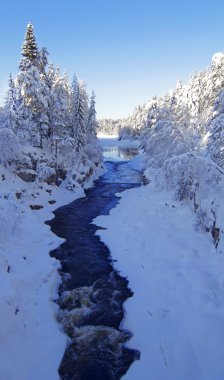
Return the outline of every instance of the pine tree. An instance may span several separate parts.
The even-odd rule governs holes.
[[[48,65],[48,59],[49,53],[46,47],[45,47],[41,49],[38,54],[38,61],[40,73],[44,74],[45,76],[46,74],[46,68]]]
[[[70,106],[71,90],[67,74],[61,75],[60,71],[58,67],[56,68],[52,65],[49,66],[48,76],[50,83],[50,96],[49,115],[50,119],[51,133],[50,137],[58,137],[63,138],[71,134]]]
[[[31,23],[29,22],[27,26],[27,28],[24,42],[22,46],[22,53],[23,57],[29,59],[30,62],[32,62],[38,58],[38,50],[35,37],[33,31],[33,27]]]
[[[76,141],[76,149],[79,153],[85,145],[87,140],[87,133],[86,128],[88,113],[88,98],[85,87],[85,83],[81,81],[77,81],[77,79],[74,75],[72,86],[71,112],[72,130],[72,137],[74,137]]]
[[[74,138],[76,134],[76,130],[78,129],[78,118],[77,118],[79,103],[78,104],[79,98],[78,81],[76,75],[74,75],[73,78],[71,89],[71,137],[73,137]]]
[[[9,87],[6,95],[5,108],[6,119],[5,122],[6,127],[11,128],[15,131],[17,130],[16,121],[16,92],[15,83],[13,79],[11,74],[10,73],[9,82]]]
[[[96,117],[96,113],[95,106],[96,102],[95,99],[96,97],[94,92],[93,90],[90,101],[90,106],[88,114],[87,127],[87,134],[90,140],[94,140],[96,137],[97,133],[97,129],[99,126]]]
[[[26,136],[28,132],[30,136],[30,141],[33,145],[42,147],[43,139],[45,137],[49,134],[49,118],[48,114],[49,102],[49,92],[50,92],[46,78],[47,54],[46,48],[39,53],[33,31],[33,26],[29,23],[27,27],[27,31],[23,45],[22,58],[19,66],[20,70],[16,79],[17,84],[18,98],[23,99],[20,102],[20,107],[21,115],[28,115],[29,121],[29,131],[27,129],[27,123],[23,123],[26,127]]]

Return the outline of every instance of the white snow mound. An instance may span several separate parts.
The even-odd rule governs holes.
[[[216,66],[222,65],[224,62],[224,52],[218,52],[214,54],[212,58],[212,64]]]

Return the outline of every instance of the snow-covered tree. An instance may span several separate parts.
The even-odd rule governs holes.
[[[13,79],[11,74],[10,73],[8,89],[6,96],[5,105],[5,125],[10,128],[11,128],[15,131],[17,131],[17,119],[16,121],[17,113],[17,107],[16,90],[15,83]]]
[[[33,30],[33,25],[29,22],[27,26],[27,28],[23,45],[22,46],[22,54],[24,58],[29,60],[32,64],[38,57],[38,50],[37,46],[36,41]],[[24,61],[20,62],[23,63],[23,62]]]
[[[43,64],[43,54],[40,58],[33,30],[33,27],[30,22],[28,25],[22,52],[23,57],[20,63],[20,70],[16,78],[16,82],[17,90],[23,98],[22,106],[25,108],[24,112],[29,114],[29,130],[30,140],[34,145],[38,145],[42,147],[43,138],[47,133],[49,127],[49,123],[47,111],[48,107],[48,92],[46,87],[46,83],[43,72],[40,71],[40,66],[43,71],[44,62]]]
[[[87,128],[88,106],[88,96],[87,96],[85,83],[81,81],[77,81],[75,76],[72,83],[71,104],[71,114],[72,132],[72,136],[76,141],[76,148],[77,152],[81,151],[85,145],[87,141]]]
[[[42,48],[38,53],[37,60],[38,60],[39,68],[40,72],[45,75],[46,75],[46,69],[48,65],[48,59],[49,53],[46,47]]]
[[[97,134],[97,130],[99,126],[97,121],[96,114],[95,103],[96,105],[96,97],[94,92],[93,90],[90,101],[90,105],[88,115],[87,126],[87,130],[88,140],[93,140],[96,138]]]
[[[22,157],[21,156],[21,149],[19,141],[17,137],[13,131],[11,129],[7,128],[1,128],[0,131],[0,165],[1,163],[5,164],[10,163],[17,160]]]
[[[15,146],[18,145],[18,152],[20,144],[25,153],[19,159],[18,168],[21,178],[35,178],[40,181],[49,177],[55,181],[61,172],[61,182],[65,180],[66,174],[68,178],[64,185],[72,189],[83,184],[86,179],[91,176],[96,168],[101,162],[101,151],[96,142],[96,130],[97,124],[95,106],[95,95],[92,96],[90,107],[85,83],[74,78],[72,89],[67,74],[61,74],[60,69],[48,64],[48,52],[46,48],[38,49],[32,25],[28,23],[22,51],[22,58],[19,65],[19,71],[14,80],[10,75],[9,86],[4,111],[5,121],[1,128],[1,142],[5,144],[7,137],[11,145],[10,149],[2,146],[1,162],[15,162],[18,157],[14,154],[16,150]],[[42,162],[45,156],[46,163],[50,159],[49,165]],[[26,170],[31,170],[28,176]],[[30,145],[36,148],[30,149]],[[47,171],[43,170],[46,165]]]
[[[189,151],[189,146],[183,133],[172,121],[168,120],[159,120],[154,127],[152,127],[144,148],[146,153],[147,157],[149,157],[149,165],[152,165],[154,167],[160,167],[168,159],[172,157]]]
[[[48,74],[47,76],[49,84],[49,103],[48,112],[49,122],[50,128],[48,137],[55,139],[57,137],[61,139],[66,137],[71,134],[70,107],[70,103],[71,91],[69,82],[67,74],[61,75],[59,67],[55,68],[53,65],[49,65]]]

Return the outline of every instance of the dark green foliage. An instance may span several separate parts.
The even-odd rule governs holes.
[[[26,33],[24,42],[22,48],[22,53],[23,57],[27,58],[32,62],[37,59],[38,55],[38,50],[35,37],[33,31],[33,27],[31,23],[28,23]]]

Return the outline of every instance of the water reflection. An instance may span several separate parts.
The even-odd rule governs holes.
[[[103,152],[104,160],[107,161],[128,161],[138,154],[138,149],[137,147],[133,147],[115,146],[103,146]]]

